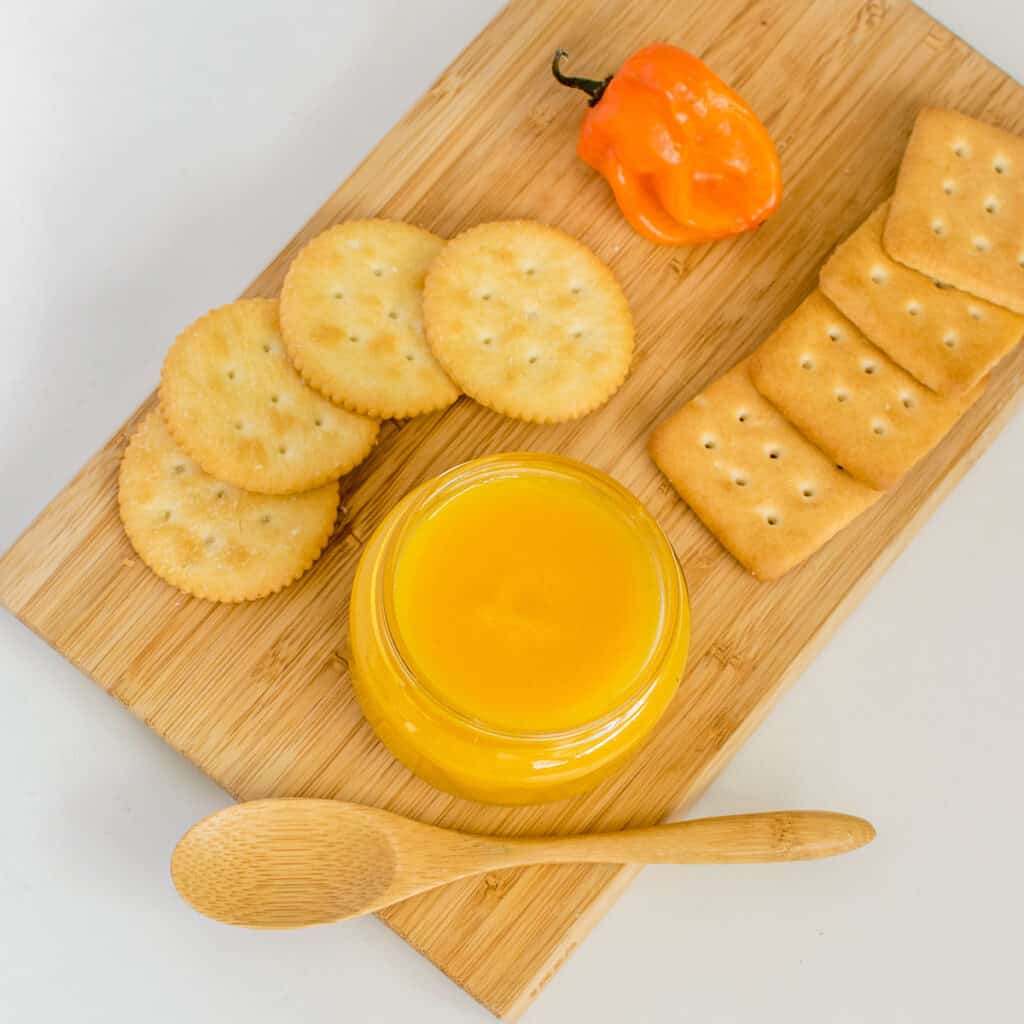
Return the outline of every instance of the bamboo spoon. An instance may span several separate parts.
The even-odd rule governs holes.
[[[876,833],[866,820],[842,814],[818,811],[786,811],[701,819],[621,832],[549,838],[506,838],[472,835],[430,826],[375,808],[328,799],[264,799],[225,808],[195,825],[180,840],[172,856],[172,877],[179,892],[197,911],[222,922],[258,928],[293,928],[340,920],[372,912],[432,888],[474,874],[531,864],[563,862],[626,863],[752,863],[820,858],[850,851],[871,841]]]

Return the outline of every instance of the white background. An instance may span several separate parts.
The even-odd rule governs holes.
[[[863,813],[878,825],[879,841],[849,858],[795,866],[647,869],[530,1010],[530,1023],[588,1021],[961,1022],[1018,1020],[1024,838],[1021,810],[1022,755],[1021,580],[1024,563],[1024,418],[1018,415],[692,813],[821,806]],[[166,345],[196,313],[236,295],[497,9],[498,0],[267,2],[119,2],[5,4],[0,27],[0,261],[0,482],[0,549],[4,549],[153,386]],[[179,903],[168,878],[169,851],[190,823],[228,802],[225,795],[10,617],[0,613],[0,766],[6,790],[0,829],[0,1020],[116,1022],[485,1021],[482,1009],[374,919],[287,935],[255,933],[213,925]],[[1024,77],[1019,0],[932,0],[924,5],[1018,78]]]

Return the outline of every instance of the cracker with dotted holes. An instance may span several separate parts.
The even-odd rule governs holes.
[[[627,301],[613,273],[590,249],[562,231],[532,221],[482,223],[448,242],[427,274],[424,308],[428,342],[441,364],[464,392],[494,411],[532,422],[557,422],[578,418],[606,402],[626,379],[633,351],[633,322]]]
[[[944,437],[947,431],[984,390],[984,382],[963,396],[943,397],[926,388],[873,344],[817,290],[772,334],[750,358],[750,372],[754,386],[815,445],[857,479],[880,491],[889,488]]]
[[[833,252],[820,273],[819,288],[872,342],[929,388],[947,395],[961,395],[976,385],[994,365],[1014,347],[1024,332],[1024,318],[913,270],[891,259],[882,248],[882,232],[888,210],[887,202],[878,207],[864,223]]]
[[[444,244],[444,239],[411,224],[377,219],[342,223],[317,236],[298,254],[287,272],[281,295],[281,326],[288,354],[307,382],[323,394],[355,412],[379,418],[405,418],[444,408],[460,395],[427,346],[423,323],[423,286],[428,268]]]
[[[930,276],[1019,313],[1024,313],[1024,139],[951,110],[925,109],[918,116],[900,170],[883,238],[885,249],[894,259]]]
[[[648,442],[651,457],[689,506],[737,560],[760,580],[774,579],[810,556],[878,498],[880,494],[850,477],[797,432],[752,386],[746,364],[739,364],[657,427]]]
[[[307,385],[287,359],[279,329],[277,300],[249,298],[215,309],[190,325],[174,342],[164,361],[160,390],[160,405],[174,440],[211,475],[245,489],[266,494],[295,493],[312,489],[350,471],[366,457],[377,439],[379,422],[337,407]]]
[[[209,476],[176,445],[158,409],[151,412],[141,423],[124,453],[119,476],[119,510],[127,535],[140,558],[162,579],[188,594],[214,601],[235,602],[260,598],[283,588],[309,569],[322,552],[334,528],[340,493],[336,481],[304,493],[280,497],[250,493]]]

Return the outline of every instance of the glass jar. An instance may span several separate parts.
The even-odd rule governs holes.
[[[458,796],[488,803],[521,804],[558,800],[585,791],[620,768],[645,742],[676,693],[685,665],[690,633],[689,605],[683,573],[666,536],[636,497],[606,474],[575,461],[551,455],[527,453],[490,456],[455,467],[408,493],[383,519],[364,550],[355,577],[350,605],[350,635],[354,689],[367,719],[387,748],[414,773],[438,788]],[[603,514],[620,516],[643,559],[637,570],[649,574],[657,591],[657,611],[651,622],[648,652],[639,670],[615,686],[615,705],[591,720],[563,723],[560,728],[539,730],[495,724],[446,699],[443,681],[428,678],[399,628],[395,604],[395,575],[412,530],[451,507],[451,501],[484,483],[511,477],[526,479],[540,487],[560,483],[578,485],[585,500],[599,502]],[[487,679],[489,657],[483,656],[479,665],[480,679]]]

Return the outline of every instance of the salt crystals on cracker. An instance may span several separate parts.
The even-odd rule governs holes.
[[[281,297],[281,325],[287,352],[306,380],[318,391],[354,412],[380,418],[406,418],[444,408],[456,401],[459,391],[440,366],[427,345],[423,317],[423,286],[427,271],[445,240],[417,226],[400,222],[377,219],[350,221],[334,226],[312,240],[296,257],[286,275]]]
[[[513,221],[478,225],[455,238],[442,250],[427,274],[424,307],[428,342],[437,359],[462,390],[477,401],[499,413],[534,422],[558,422],[582,416],[607,401],[627,377],[633,350],[633,323],[627,300],[610,269],[588,247],[561,231],[535,222]]]
[[[247,490],[267,494],[290,494],[313,489],[350,471],[368,455],[378,436],[379,422],[336,406],[307,385],[286,357],[279,327],[277,300],[248,298],[214,310],[194,322],[175,340],[164,361],[160,390],[161,407],[174,440],[209,474]]]
[[[320,555],[333,531],[340,497],[337,481],[305,493],[289,496],[269,496],[249,493],[207,474],[175,444],[158,409],[153,411],[142,421],[125,451],[119,474],[119,510],[128,538],[141,559],[160,577],[186,593],[214,601],[231,602],[257,599],[281,589],[303,574]]]

